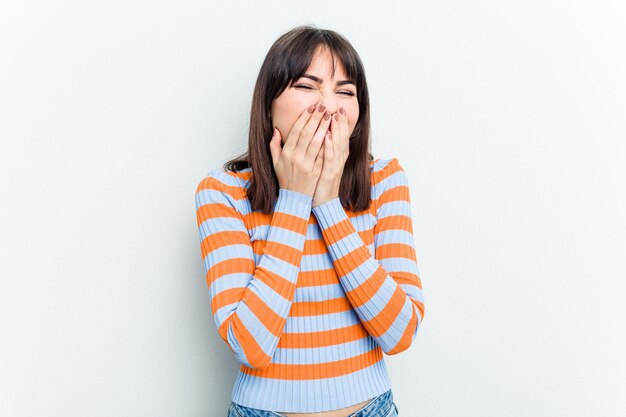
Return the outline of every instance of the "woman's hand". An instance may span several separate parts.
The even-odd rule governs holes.
[[[343,172],[349,153],[349,133],[348,118],[342,106],[337,113],[331,117],[331,130],[330,135],[325,136],[323,149],[323,166],[313,197],[313,207],[338,197],[341,180]]]
[[[313,196],[318,179],[322,170],[325,150],[323,146],[325,134],[330,123],[331,118],[329,113],[325,112],[325,107],[316,103],[305,110],[293,125],[283,146],[281,148],[282,138],[280,131],[276,128],[269,144],[275,172],[279,183],[279,187],[308,195]]]

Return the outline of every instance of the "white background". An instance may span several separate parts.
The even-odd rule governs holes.
[[[354,1],[330,2],[88,1],[0,1],[0,178],[1,194],[0,255],[0,416],[208,417],[225,415],[238,364],[218,335],[212,316],[201,258],[194,203],[195,188],[206,172],[245,150],[252,92],[263,57],[276,38],[296,25],[308,23],[344,34],[364,61],[371,97],[373,154],[381,158],[397,157],[409,175],[416,245],[426,303],[426,316],[413,346],[397,356],[385,356],[392,378],[395,401],[403,417],[541,417],[626,416],[626,263],[626,7],[620,1],[496,1],[417,3]]]

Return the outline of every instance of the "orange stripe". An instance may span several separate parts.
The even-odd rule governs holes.
[[[248,180],[251,175],[251,170],[250,172],[244,171],[238,171],[234,172],[231,172],[231,175],[235,176],[244,180]]]
[[[248,258],[232,258],[217,263],[211,266],[206,273],[206,282],[208,287],[218,278],[224,275],[235,273],[243,273],[252,274],[255,268],[254,261]]]
[[[370,351],[354,357],[341,360],[317,364],[305,364],[301,365],[293,364],[281,364],[271,363],[266,369],[252,369],[243,365],[240,369],[247,374],[260,377],[267,378],[294,380],[307,380],[329,378],[335,377],[350,373],[355,372],[368,367],[382,360],[382,351],[380,347],[376,347]]]
[[[198,226],[208,219],[214,218],[225,217],[231,217],[240,220],[242,219],[241,215],[232,207],[226,205],[221,203],[209,203],[199,206],[196,212]]]
[[[256,270],[255,278],[259,280],[272,289],[286,300],[293,300],[294,295],[296,286],[292,282],[277,274],[259,265]]]
[[[392,215],[394,216],[389,216],[379,219],[375,225],[375,234],[379,234],[381,232],[389,230],[403,230],[409,232],[413,234],[411,219],[410,217],[402,215]]]
[[[333,244],[345,237],[351,234],[354,230],[354,226],[349,219],[345,219],[323,230],[324,239],[327,244]]]
[[[345,276],[353,271],[365,262],[365,260],[371,258],[371,253],[366,247],[362,246],[352,250],[352,251],[342,257],[337,259],[334,263],[337,269],[340,276]]]
[[[374,243],[374,238],[372,230],[365,230],[363,231],[357,231],[358,234],[361,238],[364,244],[368,246]]]
[[[280,212],[274,212],[272,219],[272,225],[279,227],[301,234],[305,235],[307,230],[308,224],[308,219],[304,219],[300,217],[288,213]]]
[[[327,248],[325,243],[323,239],[309,239],[305,241],[304,249],[304,253],[308,255],[316,255],[323,254],[327,252]]]
[[[217,310],[227,305],[239,302],[241,299],[246,288],[237,288],[233,288],[221,291],[212,298],[211,302],[212,312],[214,316]]]
[[[278,343],[277,347],[284,348],[306,348],[325,347],[350,342],[361,339],[369,335],[361,323],[354,324],[356,325],[335,329],[316,332],[294,333],[283,332],[282,336]]]
[[[266,304],[263,300],[259,298],[257,294],[250,290],[246,295],[245,300],[243,300],[259,321],[263,323],[264,327],[276,337],[280,337],[285,324],[286,319],[279,315]]]
[[[271,361],[271,357],[265,354],[263,350],[249,331],[236,313],[232,317],[232,324],[234,333],[236,338],[244,352],[249,363],[255,367],[260,367],[264,366]]]
[[[208,253],[229,245],[250,245],[250,237],[246,232],[240,231],[224,231],[218,232],[205,237],[201,243],[201,250],[202,258],[204,259]]]
[[[369,301],[374,294],[377,293],[384,283],[384,280],[387,274],[379,263],[374,273],[357,287],[346,293],[347,296],[354,307],[360,307]]]
[[[244,216],[246,220],[246,224],[255,225],[268,225],[271,223],[272,213],[263,213],[259,211],[252,211]]]
[[[379,171],[372,172],[371,177],[371,182],[374,186],[379,183],[391,175],[398,171],[402,170],[397,159],[398,158],[394,158]],[[378,161],[379,159],[375,160]]]
[[[307,235],[306,234],[308,228],[309,220],[307,219],[287,213],[281,212],[274,212],[273,219],[273,225],[287,229],[303,235]]]
[[[417,323],[417,317],[414,311],[402,336],[396,346],[386,353],[389,355],[393,355],[401,352],[407,349],[412,344],[413,336]]]
[[[401,271],[397,271],[390,274],[395,281],[399,284],[407,284],[416,286],[422,289],[422,285],[418,275],[408,272]]]
[[[425,312],[425,310],[424,303],[414,299],[411,299],[412,303],[417,307],[420,312],[421,318],[421,320],[423,320]]]
[[[340,297],[323,301],[314,301],[294,302],[289,315],[292,317],[313,316],[317,316],[348,311],[352,309],[352,307],[348,300],[344,297]]]
[[[297,267],[301,266],[300,265],[300,261],[302,257],[302,251],[299,250],[291,246],[281,243],[273,241],[267,241],[262,249],[262,253],[266,253],[278,259],[280,259]]]
[[[380,202],[379,207],[385,202],[400,201],[410,202],[410,195],[408,185],[393,185],[392,188],[386,189],[383,193],[379,195],[378,202]]]
[[[322,232],[325,238],[325,239],[318,241],[323,243],[323,249],[319,253],[323,253],[327,252],[326,247],[326,240],[331,244],[335,243],[339,240],[355,232],[356,232],[366,246],[374,242],[372,229],[357,232],[352,222],[348,219],[345,219],[340,222],[327,228]],[[333,239],[332,235],[337,235],[337,237]]]
[[[297,287],[310,287],[327,285],[336,284],[340,283],[335,269],[331,267],[331,268],[322,270],[304,271],[300,271],[297,280]]]
[[[223,183],[217,179],[213,177],[206,177],[202,179],[197,188],[196,193],[203,190],[213,190],[226,192],[236,199],[238,200],[245,197],[246,188],[239,186],[234,186]]]
[[[406,294],[402,288],[398,286],[394,292],[390,300],[380,312],[372,319],[364,323],[373,337],[380,337],[388,330],[399,315],[403,307],[406,300]]]
[[[230,343],[228,341],[227,335],[227,331],[229,326],[232,321],[234,314],[233,314],[221,323],[220,328],[219,326],[218,332],[223,340],[226,342],[229,347],[230,347]],[[231,349],[232,351],[232,346]]]
[[[379,245],[376,249],[375,254],[376,259],[399,258],[404,258],[416,261],[415,249],[410,246],[406,244],[402,243],[389,243],[387,244]]]

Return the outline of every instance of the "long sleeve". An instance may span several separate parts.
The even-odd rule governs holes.
[[[387,354],[396,354],[407,349],[415,338],[424,315],[424,302],[414,246],[408,180],[406,173],[394,157],[377,175],[379,180],[373,187],[376,204],[376,224],[374,228],[375,257],[373,256],[357,232],[337,197],[311,209],[322,231],[322,235],[346,295],[364,326]]]
[[[256,264],[253,249],[241,209],[244,196],[239,194],[240,189],[231,182],[237,179],[220,170],[212,170],[198,185],[196,193],[196,212],[203,258],[213,314],[220,336],[232,350],[239,362],[249,367],[260,369],[269,366],[291,308],[295,292],[311,209],[312,197],[290,190],[280,188],[263,251]]]

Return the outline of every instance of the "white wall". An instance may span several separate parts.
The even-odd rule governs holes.
[[[294,25],[308,23],[338,31],[350,39],[364,61],[371,91],[373,148],[376,157],[397,157],[410,175],[416,245],[426,300],[426,318],[413,347],[397,356],[386,356],[401,416],[615,417],[626,415],[625,317],[626,239],[626,9],[619,1],[505,1],[414,3],[336,2],[80,1],[3,0],[0,6],[0,184],[1,188],[0,275],[0,415],[4,417],[225,416],[238,364],[215,330],[203,271],[194,210],[194,188],[207,171],[245,150],[251,94],[261,61],[275,39]]]

